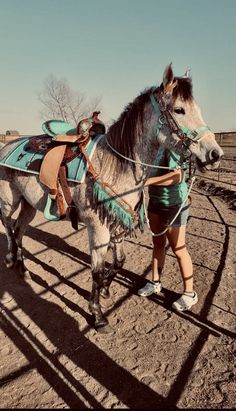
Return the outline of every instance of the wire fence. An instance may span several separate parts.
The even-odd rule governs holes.
[[[205,180],[208,180],[236,191],[236,132],[223,132],[219,133],[215,133],[216,140],[222,148],[224,152],[224,156],[218,169],[213,171],[209,171],[205,174],[201,174],[200,172],[196,172],[196,175]],[[15,139],[23,136],[12,136],[8,135],[0,134],[0,141],[4,143]]]
[[[205,174],[202,174],[197,171],[196,175],[205,180],[213,181],[216,185],[220,185],[231,190],[236,191],[236,132],[223,132],[221,133],[215,133],[216,139],[218,143],[222,148],[224,152],[224,155],[219,168],[213,171],[209,171]]]
[[[208,175],[202,175],[200,172],[196,172],[196,175],[200,177],[202,179],[211,181],[218,184],[219,185],[221,185],[234,191],[236,191],[236,172],[231,172],[231,177],[226,177],[224,174],[224,170],[223,167],[221,173],[215,172],[215,175],[209,175],[211,173],[208,173]],[[214,173],[212,172],[211,172],[212,174]]]

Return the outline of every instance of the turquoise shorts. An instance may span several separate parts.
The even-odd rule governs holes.
[[[161,226],[165,228],[169,226],[174,227],[186,226],[188,220],[189,214],[190,203],[185,203],[185,204],[176,218],[173,222],[174,223],[170,224],[177,214],[182,204],[165,207],[161,205],[157,204],[154,197],[150,197],[148,205],[148,212],[152,213],[159,216],[160,220]]]

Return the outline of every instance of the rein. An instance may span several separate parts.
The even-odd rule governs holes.
[[[110,149],[122,158],[126,160],[142,166],[154,168],[158,168],[171,170],[175,170],[176,169],[165,166],[159,166],[142,162],[134,160],[130,158],[125,156],[119,152],[112,146],[111,145],[108,140],[106,135],[106,142]]]
[[[102,181],[100,177],[96,172],[87,154],[83,144],[80,144],[80,149],[86,160],[94,183],[94,198],[96,202],[102,204],[103,209],[99,211],[104,219],[103,212],[105,208],[108,212],[108,216],[104,216],[109,219],[109,214],[114,213],[116,218],[119,220],[125,232],[133,233],[137,222],[141,230],[145,221],[149,224],[145,208],[144,199],[138,210],[133,210],[131,206],[107,183]],[[174,168],[150,164],[135,160],[125,156],[116,150],[110,143],[107,134],[105,137],[107,146],[119,156],[128,161],[146,167],[173,170],[181,166],[188,156],[189,149],[190,145],[200,139],[199,134],[210,128],[206,125],[193,130],[180,126],[174,118],[170,110],[166,110],[164,103],[162,98],[156,100],[155,96],[151,93],[150,98],[153,107],[158,117],[157,132],[157,139],[163,126],[166,125],[170,128],[171,132],[177,135],[180,140],[177,144],[181,143],[182,152],[180,156],[179,164],[180,165]],[[171,224],[174,222],[184,205],[191,190],[195,177],[190,176],[191,183],[187,194]],[[167,231],[167,229],[163,232],[158,234],[152,233],[153,236],[162,235]],[[141,210],[143,211],[144,217],[141,216]],[[122,135],[124,128],[124,123],[122,129]],[[143,200],[144,198],[144,189],[143,191]]]
[[[188,153],[190,145],[198,141],[202,138],[198,135],[210,128],[206,125],[202,126],[193,130],[180,126],[174,118],[170,110],[166,110],[163,103],[162,99],[156,100],[155,96],[151,93],[150,98],[153,107],[158,117],[157,132],[157,139],[161,130],[164,125],[168,125],[171,131],[178,136],[180,140],[177,144],[181,143],[183,150],[179,161],[180,165],[183,163],[184,159],[188,157]],[[105,138],[107,144],[112,151],[122,158],[130,162],[146,167],[156,168],[161,169],[176,170],[176,168],[172,168],[167,166],[162,166],[151,164],[146,163],[135,160],[125,156],[116,150],[110,143],[107,134]],[[124,127],[123,123],[122,134]]]
[[[206,124],[202,126],[193,130],[180,126],[174,118],[170,110],[166,110],[163,103],[162,99],[157,101],[154,95],[151,93],[150,98],[153,107],[158,117],[157,134],[157,139],[161,130],[164,125],[168,125],[171,131],[178,136],[182,145],[183,151],[181,154],[179,162],[180,163],[179,167],[185,161],[188,156],[189,147],[193,143],[200,140],[199,134],[210,129]],[[177,168],[173,168],[166,166],[160,166],[146,163],[135,160],[125,156],[119,152],[111,145],[106,135],[106,142],[110,149],[122,158],[133,163],[138,164],[142,166],[147,167],[162,169],[174,170]],[[195,178],[195,169],[193,173],[191,171],[191,162],[190,160],[189,171],[190,178],[189,176],[190,183],[188,191],[176,214],[172,220],[169,225],[172,225],[180,213],[190,194]],[[153,233],[151,230],[145,204],[145,194],[143,188],[143,203],[145,219],[153,237],[161,236],[167,232],[168,227],[160,233]],[[122,134],[124,127],[123,123]]]

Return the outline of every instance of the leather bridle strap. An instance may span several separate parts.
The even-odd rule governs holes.
[[[209,130],[209,128],[206,124],[200,127],[193,130],[180,126],[175,119],[170,111],[171,110],[165,110],[161,98],[158,102],[152,93],[150,99],[153,107],[158,117],[157,135],[160,132],[162,127],[166,124],[170,127],[171,131],[177,135],[180,139],[185,147],[188,148],[192,143],[197,141],[200,139],[199,136],[203,131]]]
[[[89,168],[90,171],[94,179],[96,180],[100,177],[99,176],[95,170],[92,164],[88,155],[87,154],[83,144],[79,144],[79,147],[84,157],[88,164]]]

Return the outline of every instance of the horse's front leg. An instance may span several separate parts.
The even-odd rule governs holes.
[[[89,231],[89,235],[91,254],[91,259],[92,277],[93,281],[92,286],[92,290],[90,296],[89,308],[91,312],[95,318],[95,327],[99,332],[108,333],[113,331],[111,327],[108,325],[108,321],[102,312],[101,308],[100,299],[100,293],[104,283],[105,267],[105,261],[109,243],[110,239],[110,234],[108,229],[104,226],[105,227],[100,227],[96,231],[90,228]]]
[[[109,288],[118,271],[123,267],[126,258],[123,245],[124,245],[123,240],[122,238],[121,241],[117,242],[118,241],[113,241],[109,244],[112,249],[113,255],[113,263],[105,273],[103,280],[103,284],[100,293],[103,298],[109,298],[110,296]]]
[[[94,270],[92,270],[92,276],[93,280],[92,289],[90,297],[90,301],[89,306],[90,310],[94,316],[95,318],[95,322],[94,324],[96,329],[101,329],[108,324],[108,321],[102,312],[101,308],[100,299],[100,291],[103,284],[103,281],[105,269],[105,265],[102,268],[102,265],[99,269],[98,267]]]

